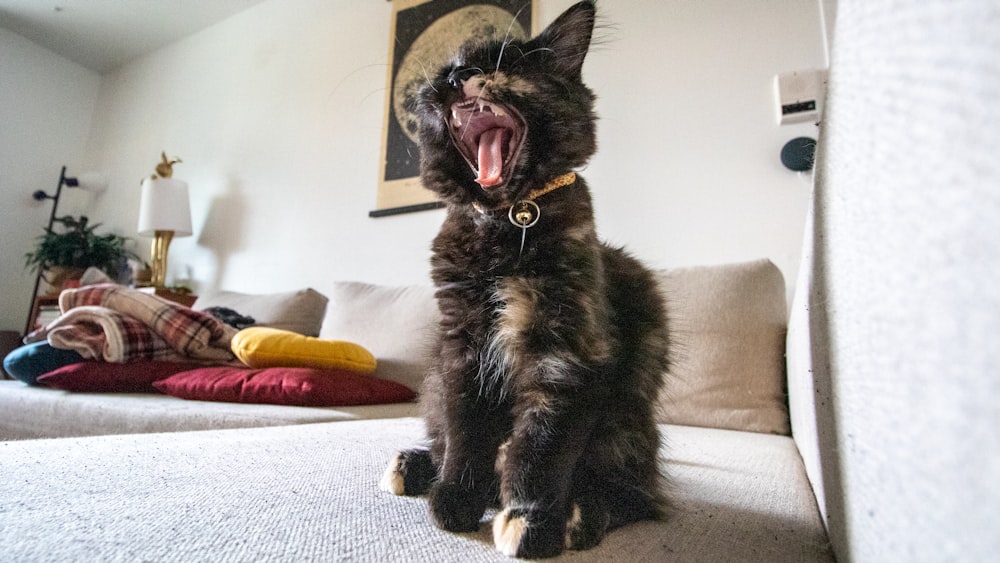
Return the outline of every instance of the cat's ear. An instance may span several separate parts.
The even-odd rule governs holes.
[[[554,64],[558,70],[570,77],[578,77],[581,73],[582,66],[589,48],[595,22],[595,8],[592,1],[583,1],[571,7],[564,12],[538,36],[537,40],[552,50]]]

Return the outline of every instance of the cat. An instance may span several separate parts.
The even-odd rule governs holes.
[[[572,170],[582,167],[596,150],[594,95],[582,82],[581,69],[594,32],[595,6],[583,1],[568,9],[532,41],[471,41],[417,93],[410,106],[420,119],[421,181],[447,204],[446,218],[432,245],[431,271],[442,319],[437,334],[436,365],[425,381],[421,400],[430,446],[399,451],[385,472],[380,487],[395,494],[428,495],[431,518],[438,527],[453,532],[477,531],[488,506],[498,505],[493,522],[494,547],[506,555],[530,558],[556,556],[565,549],[588,549],[598,544],[609,530],[637,520],[662,518],[666,508],[665,479],[657,462],[660,441],[653,408],[668,362],[667,314],[652,273],[625,251],[602,244],[596,235],[591,198],[586,182]]]

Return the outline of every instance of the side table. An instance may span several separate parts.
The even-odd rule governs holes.
[[[179,293],[164,287],[156,287],[151,286],[147,287],[140,287],[136,290],[146,293],[154,295],[182,305],[190,308],[196,300],[198,296],[188,293]]]

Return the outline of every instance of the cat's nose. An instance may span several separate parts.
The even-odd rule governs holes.
[[[473,98],[481,96],[483,91],[487,87],[489,82],[485,76],[477,75],[462,81],[462,87],[464,98]]]

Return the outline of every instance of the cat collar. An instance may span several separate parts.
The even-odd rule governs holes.
[[[576,181],[576,173],[571,171],[555,178],[547,183],[543,187],[530,191],[524,199],[518,201],[510,208],[508,216],[513,224],[520,228],[526,228],[532,226],[537,222],[539,214],[537,205],[534,200],[559,188],[570,185]],[[477,202],[473,202],[473,206],[476,211],[483,213],[494,210],[485,208]],[[531,216],[524,215],[526,206]]]
[[[538,222],[540,215],[540,208],[534,200],[557,189],[571,184],[576,181],[576,173],[571,171],[555,178],[547,183],[541,188],[530,191],[525,198],[516,202],[509,208],[508,219],[514,226],[522,230],[521,242],[519,256],[523,253],[527,230]],[[473,207],[480,213],[486,213],[485,209],[477,203],[473,203]]]

